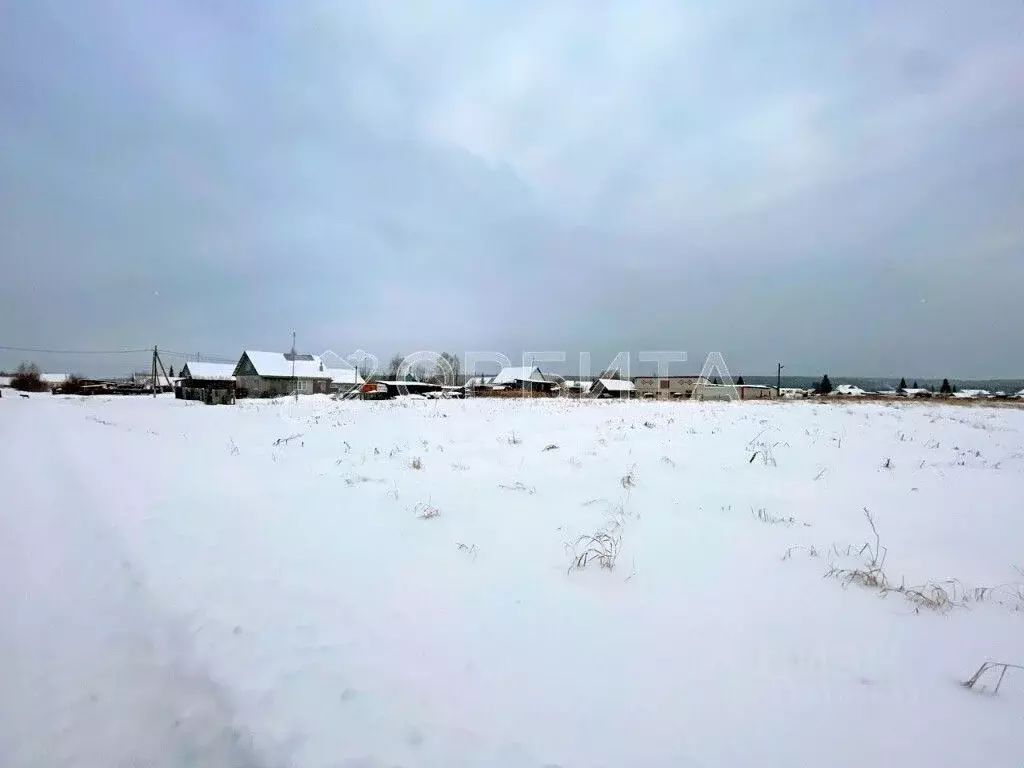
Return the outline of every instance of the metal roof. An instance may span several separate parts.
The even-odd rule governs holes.
[[[315,355],[296,355],[294,360],[290,359],[293,355],[277,352],[268,352],[252,350],[245,350],[243,354],[247,356],[259,376],[264,377],[313,379],[332,379],[332,372],[324,367],[319,357]]]

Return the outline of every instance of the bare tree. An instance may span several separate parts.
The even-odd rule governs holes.
[[[400,368],[405,359],[403,355],[397,352],[390,360],[387,369],[389,378],[393,380],[397,379]]]
[[[456,354],[448,352],[441,352],[434,373],[434,378],[438,383],[456,385],[459,383],[460,368],[460,360]]]

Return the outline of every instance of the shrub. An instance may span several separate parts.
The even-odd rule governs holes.
[[[85,393],[85,388],[83,380],[80,376],[72,375],[59,387],[59,394],[78,395]]]
[[[46,389],[46,384],[42,381],[39,368],[35,363],[27,362],[23,362],[19,366],[15,374],[12,378],[11,385],[14,389],[27,392],[40,392]]]

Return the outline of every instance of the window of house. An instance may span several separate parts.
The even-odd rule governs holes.
[[[665,379],[659,381],[659,385],[660,389],[669,389],[671,384],[670,380]]]

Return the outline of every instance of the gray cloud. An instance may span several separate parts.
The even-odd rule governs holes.
[[[366,348],[380,355],[423,348],[498,349],[515,358],[525,349],[591,350],[597,360],[623,349],[686,349],[695,368],[708,350],[722,350],[733,369],[770,372],[779,358],[794,372],[980,376],[1017,375],[1024,344],[1011,313],[1024,282],[1024,144],[1024,56],[1017,41],[1024,10],[1017,2],[942,9],[926,3],[809,2],[717,4],[640,0],[632,4],[440,1],[416,7],[379,3],[108,2],[84,5],[49,2],[7,4],[0,35],[0,344],[69,348],[163,346],[235,354],[243,345],[281,348],[294,328],[308,350]],[[41,360],[48,368],[122,365],[118,358]],[[0,367],[15,365],[22,356],[0,352]]]

